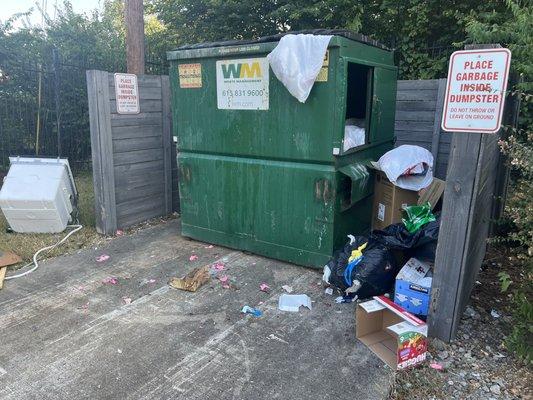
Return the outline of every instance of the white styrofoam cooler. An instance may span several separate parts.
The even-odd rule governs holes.
[[[12,229],[16,232],[23,233],[53,233],[62,232],[67,226],[71,219],[71,214],[76,206],[77,192],[69,164],[67,159],[9,157],[11,165],[0,191],[0,207]]]

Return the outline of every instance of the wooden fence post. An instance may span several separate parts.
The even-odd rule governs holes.
[[[114,173],[113,151],[110,104],[108,72],[89,69],[86,73],[88,92],[88,100],[90,120],[90,132],[91,138],[95,208],[96,226],[97,232],[106,235],[115,234],[117,227]]]
[[[499,154],[497,134],[464,133],[453,133],[446,179],[443,207],[435,263],[430,309],[428,319],[429,334],[446,341],[454,340],[458,325],[485,254],[491,216]],[[483,48],[500,47],[495,45],[484,45]],[[471,46],[471,50],[482,46]]]

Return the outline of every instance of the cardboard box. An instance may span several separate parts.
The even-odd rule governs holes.
[[[446,182],[434,177],[432,184],[419,192],[403,189],[391,183],[383,171],[376,171],[376,175],[374,189],[374,196],[372,222],[372,229],[382,229],[392,224],[401,222],[402,216],[402,209],[406,206],[419,204],[423,204],[429,201],[433,209],[444,192],[445,183]]]
[[[395,287],[394,302],[413,314],[427,316],[429,308],[432,282],[431,267],[427,264],[420,261],[415,258],[411,258],[407,262],[401,269],[396,278]]]
[[[426,323],[402,308],[384,296],[376,296],[371,300],[363,303],[359,303],[356,309],[356,337],[371,350],[382,360],[393,369],[401,369],[421,363],[427,358],[427,327]]]

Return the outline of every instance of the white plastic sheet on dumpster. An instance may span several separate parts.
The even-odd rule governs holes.
[[[296,34],[296,35],[289,34],[282,37],[278,44],[271,53],[267,55],[272,70],[276,76],[284,85],[293,96],[303,103],[306,101],[322,66],[329,42],[332,36],[328,35]]]
[[[312,309],[311,300],[308,295],[302,294],[300,295],[282,294],[279,298],[278,308],[283,311],[298,312],[301,305],[302,306],[306,307],[310,310]]]
[[[419,146],[411,145],[402,145],[386,153],[376,162],[371,164],[376,168],[384,172],[389,180],[395,185],[404,189],[417,191],[430,185],[433,180],[433,155],[426,149]]]
[[[365,144],[366,139],[365,130],[365,120],[363,119],[351,118],[345,121],[345,127],[343,145],[343,151],[345,152],[351,149]]]

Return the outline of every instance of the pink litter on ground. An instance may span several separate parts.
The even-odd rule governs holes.
[[[154,279],[150,279],[149,278],[148,283],[154,283],[157,281]]]
[[[123,297],[122,299],[125,304],[128,305],[132,303],[132,299],[128,297]]]
[[[79,286],[78,285],[77,290],[82,291],[86,290],[85,289],[85,287],[83,286]]]
[[[198,260],[198,256],[194,254],[189,257],[189,261],[194,261]]]
[[[110,256],[106,254],[104,254],[100,255],[100,256],[96,258],[96,261],[100,263],[103,262],[107,261],[110,257]]]
[[[221,281],[219,282],[226,283],[227,283],[229,279],[230,278],[226,275],[224,275],[218,278]]]
[[[265,283],[261,283],[259,287],[261,291],[266,292],[268,292],[270,289],[269,285]]]
[[[218,262],[213,265],[214,270],[221,271],[225,269],[225,264],[220,262]]]
[[[228,284],[224,284],[221,286],[225,289],[229,289],[230,287],[230,285]]]
[[[439,370],[440,371],[444,369],[442,365],[437,363],[432,363],[431,362],[430,367],[436,370]]]
[[[104,279],[103,278],[102,283],[106,284],[110,284],[114,285],[118,284],[118,279],[114,277],[108,277]]]
[[[215,247],[212,245],[207,245],[209,246],[205,246],[204,248],[209,249],[211,249]]]
[[[124,231],[119,229],[116,231],[116,236],[122,236],[124,235]]]
[[[89,307],[89,302],[86,303],[79,307],[77,308],[87,310]]]

